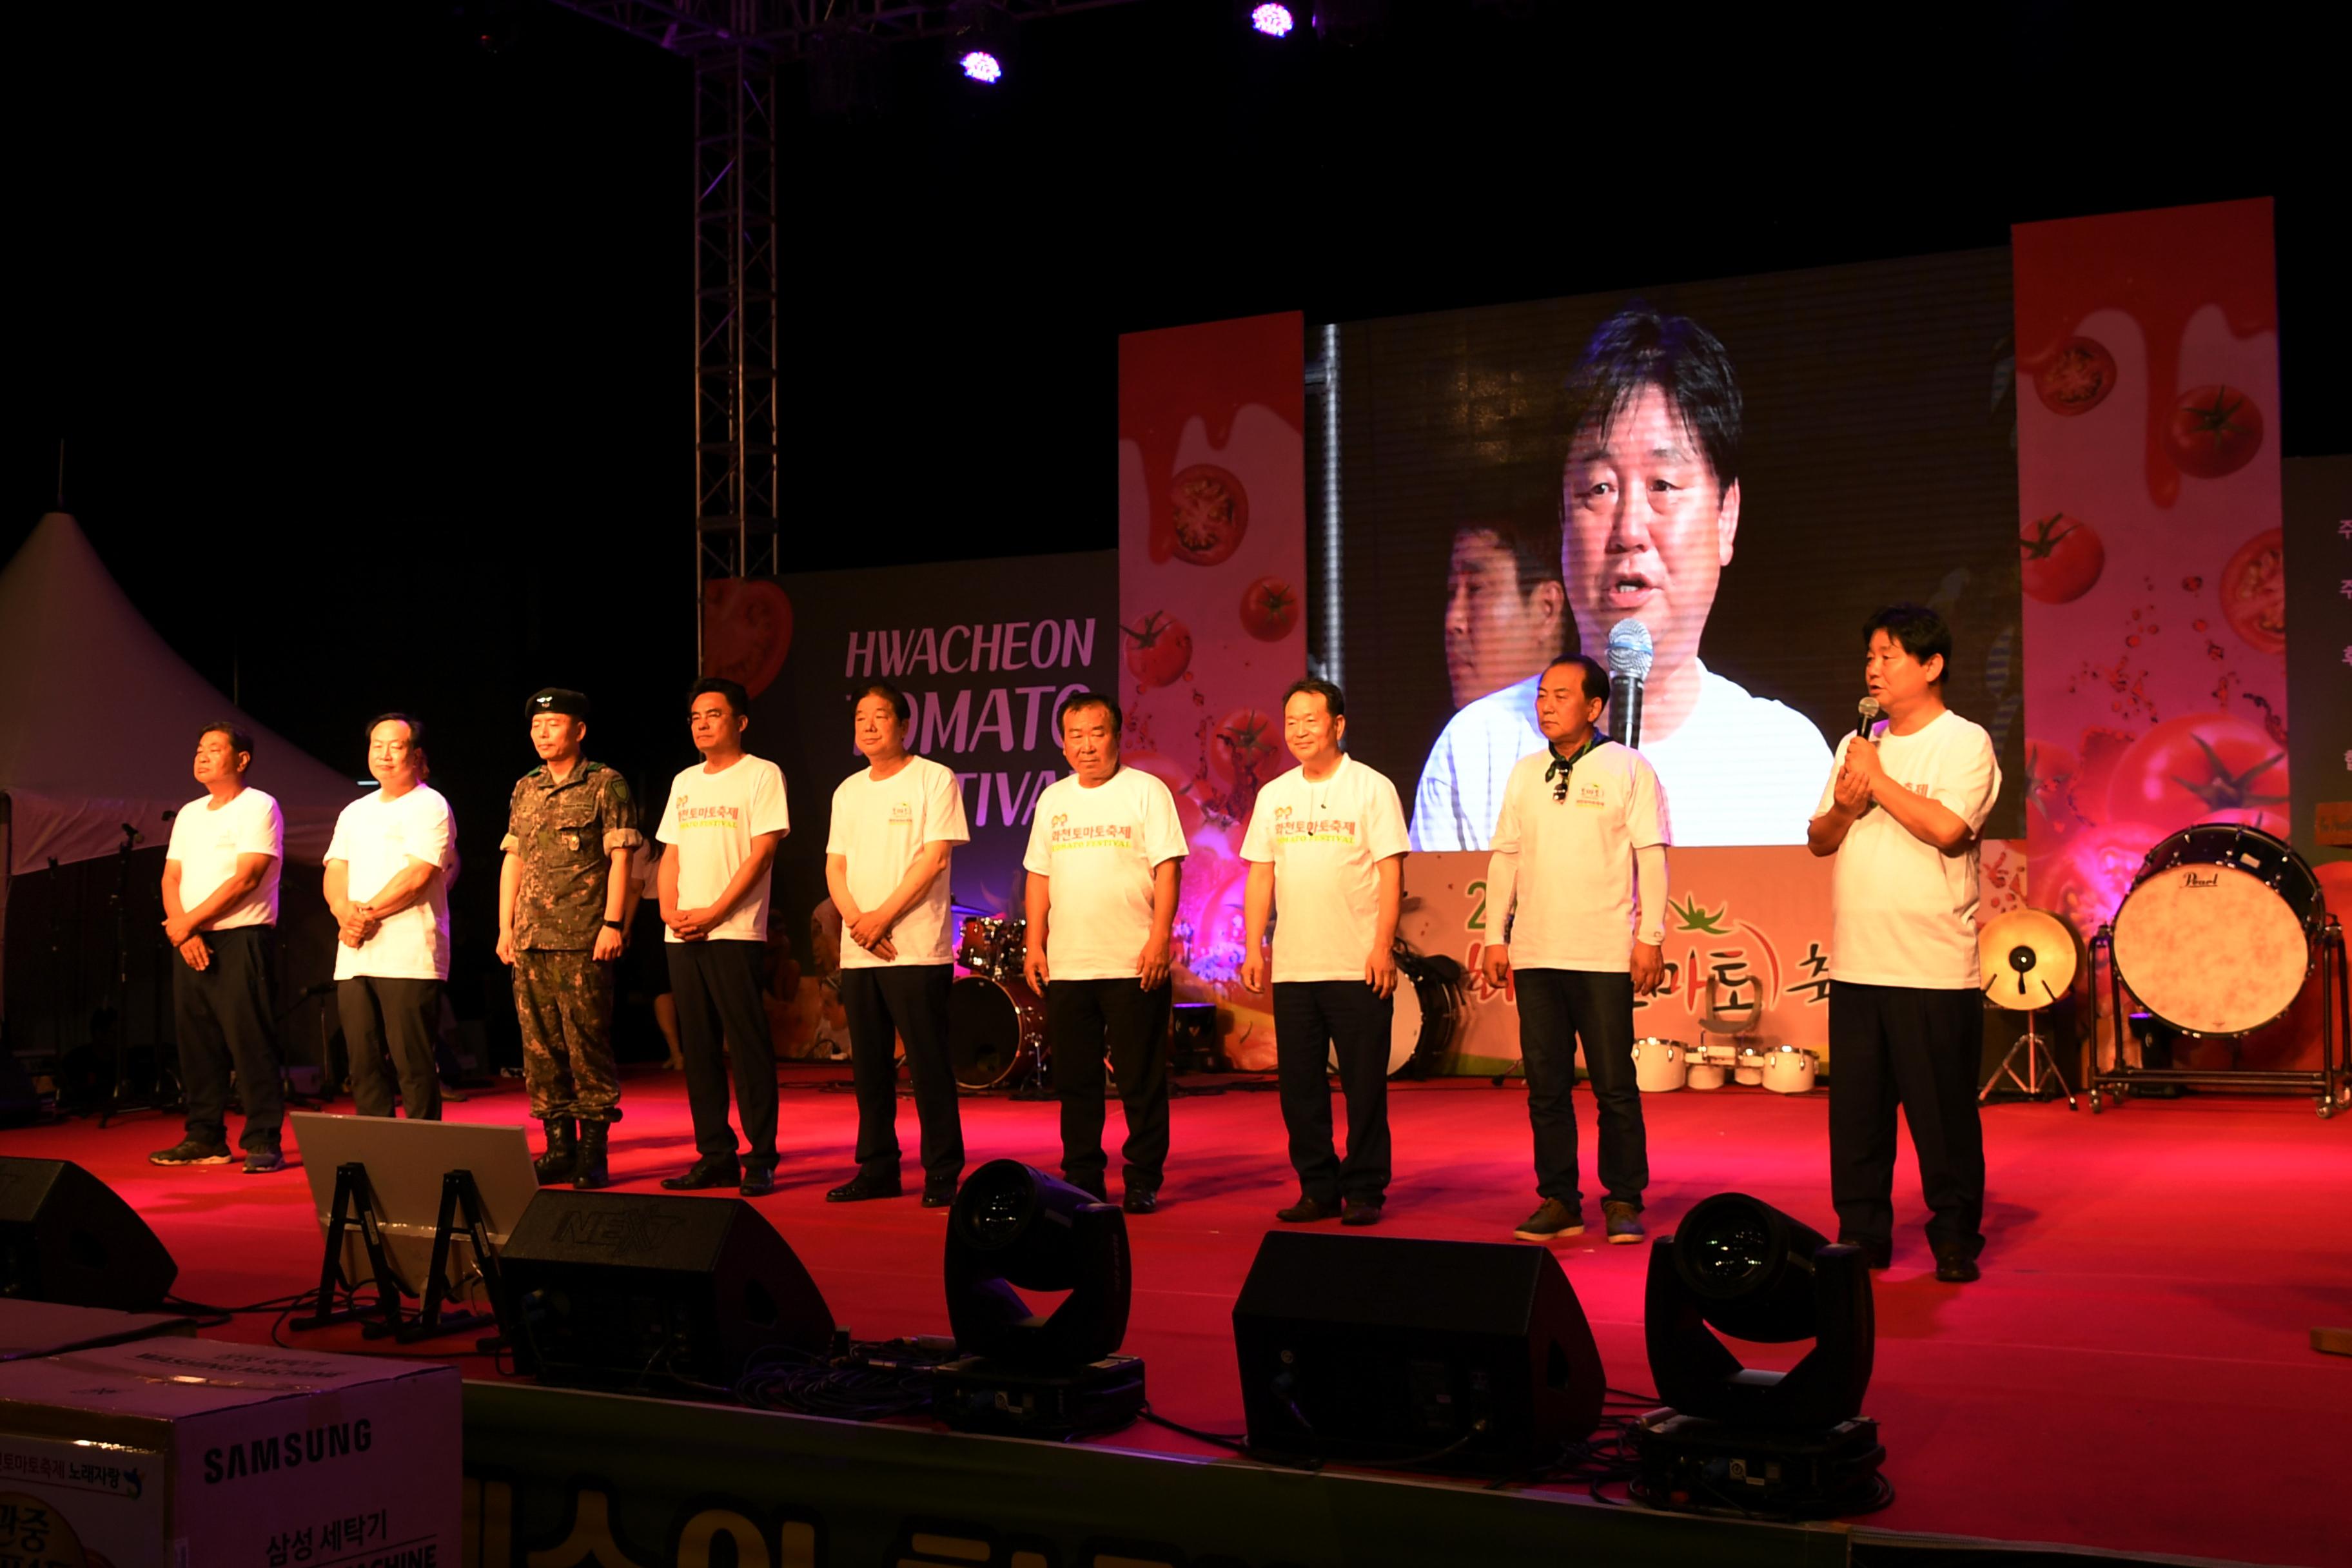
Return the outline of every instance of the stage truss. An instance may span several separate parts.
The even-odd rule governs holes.
[[[982,20],[1019,22],[1132,4],[1131,0],[552,0],[555,4],[688,58],[692,68],[695,283],[695,580],[697,668],[702,668],[700,604],[713,579],[774,574],[781,570],[780,412],[782,304],[788,280],[780,223],[780,151],[784,133],[779,112],[777,67],[832,40],[854,37],[874,46],[950,37]]]

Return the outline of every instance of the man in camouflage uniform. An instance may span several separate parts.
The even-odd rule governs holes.
[[[594,1188],[608,1185],[607,1131],[621,1116],[617,1070],[611,1042],[614,988],[612,963],[623,949],[623,913],[632,849],[641,842],[635,801],[621,773],[582,756],[590,704],[578,691],[545,688],[527,702],[530,739],[542,764],[519,781],[512,791],[500,881],[499,957],[511,967],[532,1114],[546,1129],[546,1152],[534,1164],[541,1183]]]

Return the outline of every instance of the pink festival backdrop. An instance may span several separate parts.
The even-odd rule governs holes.
[[[2032,903],[2063,915],[2086,939],[2116,913],[2148,849],[2193,821],[2243,821],[2286,837],[2291,833],[2276,309],[2271,202],[2248,201],[2019,226],[2012,237],[2018,361],[2018,453]],[[2242,1046],[2245,1066],[2287,1066],[2308,1033],[2293,1020]]]
[[[1160,775],[1172,789],[1192,851],[1185,867],[1173,953],[1177,1000],[1219,1003],[1234,1065],[1254,1071],[1273,1068],[1273,1026],[1265,1001],[1241,988],[1243,836],[1260,785],[1295,764],[1283,742],[1278,710],[1284,688],[1305,673],[1304,316],[1286,313],[1122,336],[1119,346],[1119,608],[1125,763]]]

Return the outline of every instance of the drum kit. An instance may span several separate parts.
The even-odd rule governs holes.
[[[1813,1089],[1819,1067],[1817,1053],[1789,1044],[1767,1047],[1751,1043],[1705,1039],[1695,1047],[1677,1040],[1647,1036],[1635,1041],[1633,1049],[1637,1088],[1644,1093],[1670,1092],[1686,1088],[1704,1090],[1721,1088],[1727,1081],[1789,1095],[1804,1094]]]
[[[2352,1075],[2352,1028],[2342,922],[2327,911],[2317,879],[2303,858],[2278,837],[2247,825],[2206,822],[2172,834],[2148,852],[2119,909],[2091,942],[2094,966],[2105,952],[2113,1016],[2123,1027],[2126,989],[2156,1026],[2194,1038],[2237,1039],[2284,1017],[2316,972],[2321,986],[2321,1062],[2317,1070],[2132,1068],[2119,1047],[2112,1069],[2092,1074],[2089,1093],[2095,1114],[2106,1092],[2122,1100],[2134,1084],[2209,1083],[2227,1087],[2317,1090],[2317,1115],[2329,1119],[2345,1102]]]
[[[1024,977],[1025,921],[1018,917],[974,915],[963,920],[956,952],[957,963],[970,972],[952,982],[950,997],[950,1053],[956,1082],[963,1089],[1043,1088],[1052,1066],[1044,1003]],[[1449,957],[1414,953],[1400,943],[1396,950],[1400,981],[1395,992],[1388,1076],[1425,1076],[1451,1047],[1465,1014],[1462,968]]]

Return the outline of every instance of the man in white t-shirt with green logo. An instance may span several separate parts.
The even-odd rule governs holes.
[[[1959,1284],[1978,1279],[1986,1175],[1975,1079],[1981,1050],[1982,1005],[1978,942],[1979,836],[2001,785],[1996,752],[1987,731],[1946,708],[1942,688],[1953,645],[1948,628],[1931,609],[1902,603],[1878,612],[1867,625],[1866,683],[1885,719],[1873,739],[1846,738],[1810,827],[1808,845],[1816,856],[1834,856],[1829,1039],[1831,1168],[1840,1241],[1863,1247],[1877,1268],[1891,1262],[1896,1105],[1908,1123],[1931,1215],[1927,1226],[1938,1279]]]
[[[1548,750],[1513,766],[1493,836],[1487,897],[1490,931],[1508,930],[1507,942],[1488,942],[1483,953],[1487,979],[1516,993],[1540,1204],[1513,1233],[1523,1240],[1549,1241],[1583,1233],[1572,1093],[1580,1039],[1598,1110],[1598,1165],[1607,1239],[1612,1244],[1638,1244],[1646,1233],[1640,1218],[1648,1176],[1644,1122],[1633,1055],[1634,996],[1654,994],[1663,975],[1662,941],[1666,898],[1667,812],[1657,775],[1645,758],[1595,729],[1609,697],[1608,674],[1587,655],[1557,659],[1540,677],[1536,707]]]
[[[1158,776],[1119,764],[1121,711],[1114,697],[1086,690],[1063,702],[1057,720],[1072,774],[1039,792],[1025,856],[1026,979],[1044,998],[1060,1106],[1064,1178],[1106,1202],[1104,1058],[1108,1050],[1126,1117],[1122,1207],[1134,1215],[1155,1212],[1169,1144],[1170,946],[1186,843],[1170,789]]]
[[[402,1108],[411,1120],[440,1120],[441,1102],[436,1057],[443,990],[448,973],[450,945],[446,878],[456,861],[454,819],[446,800],[424,782],[429,768],[423,723],[406,713],[384,713],[370,724],[368,762],[380,788],[346,806],[340,815],[326,856],[322,889],[340,929],[335,969],[338,1011],[349,1053],[355,1109],[362,1116],[393,1116],[395,1079]]]
[[[842,922],[840,994],[851,1038],[853,1078],[858,1105],[857,1173],[825,1194],[829,1202],[855,1202],[901,1195],[894,1037],[902,1037],[919,1123],[924,1207],[947,1207],[954,1199],[965,1157],[947,1019],[952,972],[950,894],[952,849],[971,838],[959,783],[953,772],[904,748],[911,707],[903,692],[886,681],[871,681],[856,690],[853,737],[868,765],[845,779],[834,795],[826,850],[826,884]]]
[[[246,1173],[265,1173],[283,1168],[280,1140],[283,1110],[280,1054],[275,1028],[274,945],[283,848],[283,816],[274,797],[244,784],[255,742],[237,726],[216,722],[199,733],[193,774],[207,792],[175,814],[161,886],[165,933],[181,961],[173,965],[175,1034],[187,1105],[184,1139],[149,1156],[158,1165],[227,1163],[225,1116],[233,1068],[245,1113],[242,1141]]]
[[[774,763],[743,750],[749,697],[739,682],[707,677],[689,692],[689,732],[702,761],[677,774],[656,837],[665,847],[658,876],[658,894],[698,1157],[685,1173],[661,1182],[670,1191],[733,1185],[746,1197],[772,1193],[777,1153],[777,1094],[772,1038],[762,987],[772,863],[789,825],[784,777]],[[740,1161],[728,1115],[730,1072],[746,1149]]]
[[[1257,795],[1242,852],[1249,867],[1244,897],[1244,988],[1262,993],[1269,975],[1265,943],[1269,914],[1276,916],[1271,964],[1279,1096],[1301,1196],[1276,1215],[1286,1224],[1336,1218],[1354,1226],[1379,1223],[1391,1174],[1391,1142],[1386,1112],[1386,1080],[1398,969],[1393,952],[1407,835],[1403,814],[1391,781],[1344,753],[1345,702],[1338,686],[1312,677],[1294,683],[1284,699],[1285,740],[1301,765],[1270,781]],[[1335,1054],[1348,1114],[1348,1149],[1344,1162],[1333,1151],[1328,1061]]]

